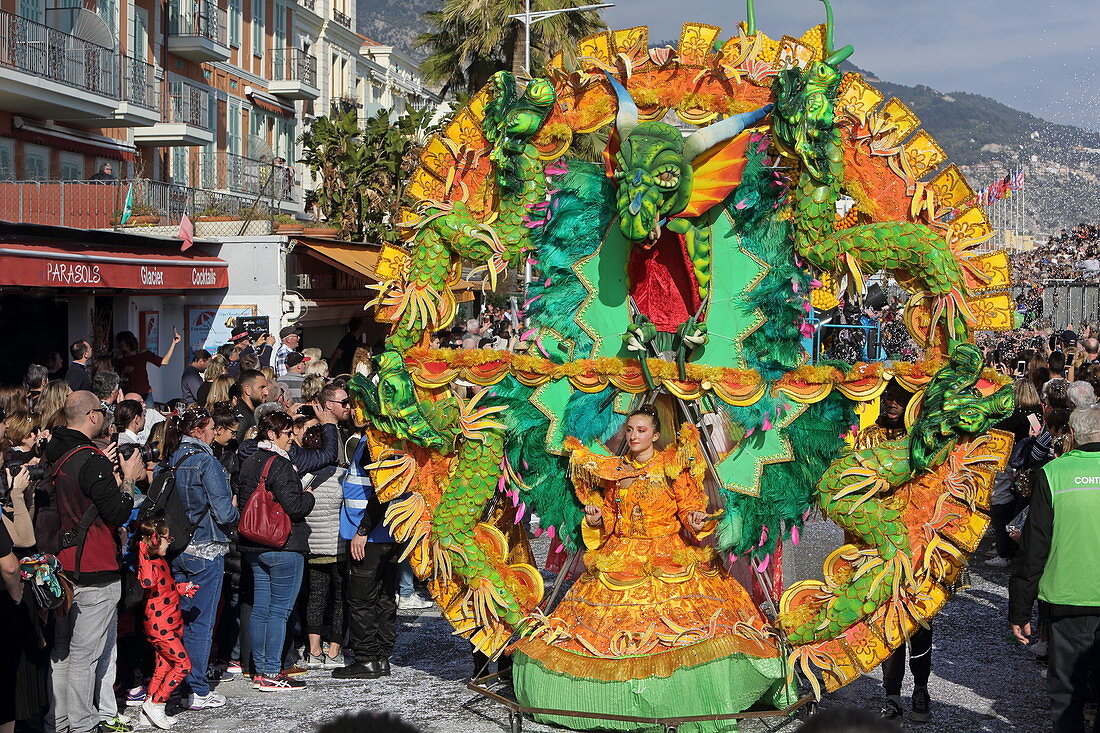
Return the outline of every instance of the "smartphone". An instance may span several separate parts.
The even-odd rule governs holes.
[[[1026,362],[1023,360],[1019,360],[1016,365],[1017,372],[1024,373],[1026,370]]]

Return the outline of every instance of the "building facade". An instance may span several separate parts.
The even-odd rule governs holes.
[[[398,114],[434,101],[418,82],[414,62],[355,33],[355,0],[0,0],[0,260],[0,340],[17,346],[18,358],[0,364],[0,382],[10,383],[30,360],[42,362],[78,338],[90,338],[99,354],[109,352],[118,331],[133,330],[152,350],[164,353],[175,329],[184,337],[170,367],[149,370],[155,394],[173,396],[190,349],[219,347],[238,316],[267,316],[273,330],[292,322],[307,328],[306,344],[331,350],[350,316],[362,313],[379,247],[312,239],[274,232],[273,215],[280,212],[307,218],[306,195],[317,184],[297,162],[302,156],[296,140],[314,118],[336,107],[357,109],[362,117],[387,107]],[[185,213],[195,222],[195,245],[183,252],[176,232]],[[125,228],[118,227],[124,210],[132,216]],[[28,319],[36,319],[42,328],[26,330]]]

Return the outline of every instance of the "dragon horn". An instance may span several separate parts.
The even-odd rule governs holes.
[[[624,86],[612,75],[604,73],[608,80],[616,96],[618,105],[615,125],[620,138],[624,138],[639,124],[639,112],[636,104]]]
[[[756,24],[754,0],[746,0],[746,35],[755,35],[757,31],[756,28]]]
[[[854,52],[854,48],[850,45],[848,45],[838,51],[833,52],[834,34],[834,18],[832,9],[829,0],[821,0],[826,9],[826,24],[824,48],[825,63],[834,67],[849,57]]]
[[[716,145],[734,138],[751,125],[763,118],[772,108],[774,104],[769,104],[756,110],[735,115],[716,123],[698,130],[690,135],[685,141],[683,151],[683,158],[690,162]]]

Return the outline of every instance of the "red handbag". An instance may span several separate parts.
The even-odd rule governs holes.
[[[238,535],[258,544],[279,549],[283,548],[287,543],[291,529],[291,521],[285,510],[276,500],[273,493],[266,486],[268,472],[276,457],[272,456],[266,463],[262,470],[257,486],[249,498],[239,520]]]

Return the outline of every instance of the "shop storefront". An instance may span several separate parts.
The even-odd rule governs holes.
[[[200,245],[181,253],[179,240],[116,232],[0,222],[0,383],[17,383],[30,362],[47,363],[54,352],[66,359],[68,344],[83,337],[91,340],[97,354],[110,352],[114,334],[125,329],[135,333],[143,347],[162,355],[171,343],[174,330],[185,331],[187,305],[200,300],[221,303],[229,287],[229,264]],[[155,393],[162,387],[171,393],[187,360],[183,344],[169,368],[150,371]]]

